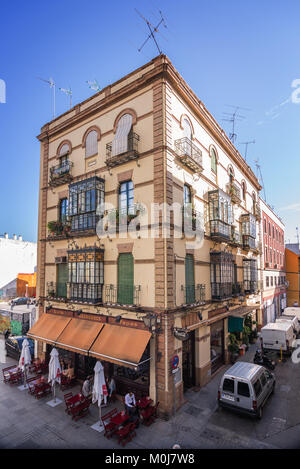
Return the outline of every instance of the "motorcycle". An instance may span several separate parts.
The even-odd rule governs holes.
[[[276,365],[274,360],[272,360],[261,352],[260,350],[257,350],[254,357],[253,362],[256,364],[267,367],[268,369],[273,370],[275,369],[275,365]]]

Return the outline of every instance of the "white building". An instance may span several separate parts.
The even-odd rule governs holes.
[[[16,280],[18,273],[32,273],[36,270],[37,260],[37,243],[29,242],[23,240],[22,236],[13,235],[13,237],[9,238],[6,232],[3,237],[0,237],[0,297],[11,296],[15,296],[16,292]]]

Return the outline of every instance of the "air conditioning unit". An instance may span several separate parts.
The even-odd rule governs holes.
[[[60,264],[67,263],[67,256],[59,256],[61,257],[56,257],[55,260],[55,264]]]

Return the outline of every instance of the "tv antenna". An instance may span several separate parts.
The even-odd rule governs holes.
[[[87,85],[88,83],[89,88],[97,92],[101,90],[100,86],[96,79],[93,81],[86,81]]]
[[[161,10],[159,10],[159,11],[161,18],[157,26],[152,25],[135,7],[135,10],[138,14],[146,23],[150,31],[150,33],[146,39],[138,50],[140,52],[149,39],[152,38],[157,48],[160,55],[162,54],[162,52],[159,46],[154,34],[160,32],[158,29],[161,24],[166,28],[167,28],[164,18],[163,18]]]
[[[54,81],[50,76],[49,80],[46,80],[42,78],[38,77],[36,78],[44,82],[49,84],[50,88],[54,89],[53,90],[53,120],[55,117],[55,85]]]
[[[236,124],[236,122],[243,120],[246,117],[237,113],[240,110],[245,110],[250,111],[250,109],[232,105],[226,105],[235,109],[232,113],[224,112],[222,113],[227,117],[221,120],[229,122],[232,124],[232,131],[229,135],[229,138],[232,142],[234,145],[237,135],[235,132]]]
[[[260,181],[263,189],[264,195],[264,201],[267,203],[265,188],[263,179],[261,169],[261,167],[259,163],[259,159],[255,160],[255,162],[257,170],[257,177]]]
[[[296,227],[296,236],[298,245],[299,247],[299,230],[297,225]]]
[[[58,89],[67,95],[70,96],[70,110],[72,107],[72,92],[71,88],[67,89],[61,88]]]
[[[245,145],[245,160],[246,162],[247,155],[248,145],[251,144],[255,144],[255,140],[251,141],[243,142],[241,142],[238,144]]]

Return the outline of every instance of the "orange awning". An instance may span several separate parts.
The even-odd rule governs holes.
[[[112,363],[131,368],[137,368],[139,364],[143,363],[140,360],[151,337],[151,332],[143,330],[106,324],[92,346],[89,352],[89,355]]]
[[[31,328],[27,333],[27,336],[33,339],[45,342],[50,344],[54,344],[59,336],[72,319],[64,316],[63,316],[44,313],[38,320]]]
[[[62,332],[57,338],[55,342],[56,346],[78,353],[82,354],[87,355],[90,348],[98,335],[102,329],[104,325],[103,323],[99,322],[82,319],[77,319],[73,318]]]

